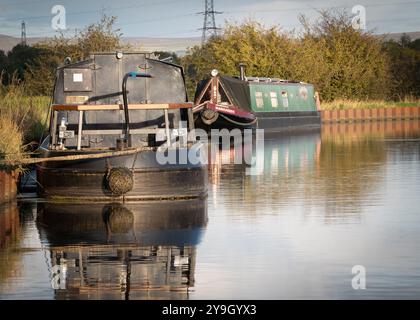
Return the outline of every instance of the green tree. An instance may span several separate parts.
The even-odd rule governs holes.
[[[251,76],[272,77],[310,82],[314,84],[324,100],[333,100],[337,98],[364,99],[386,97],[389,71],[388,70],[388,56],[383,52],[381,40],[369,33],[354,29],[349,16],[344,13],[330,12],[321,12],[320,19],[313,22],[309,21],[304,17],[300,18],[303,28],[302,34],[282,32],[280,27],[266,28],[257,22],[249,21],[239,25],[228,25],[220,37],[213,38],[203,45],[191,48],[182,60],[188,77],[187,82],[190,94],[194,91],[195,84],[208,74],[211,69],[215,68],[228,75],[239,75],[238,63],[243,62],[247,65],[247,74]]]
[[[41,49],[19,44],[10,50],[6,56],[3,51],[0,54],[0,64],[2,72],[2,78],[3,84],[8,85],[12,82],[12,79],[20,81],[23,81],[25,77],[25,73],[30,65],[34,63],[38,56],[44,53]]]
[[[391,40],[384,43],[383,47],[384,49],[390,57],[391,84],[391,98],[398,100],[403,100],[409,98],[420,98],[420,41],[418,40],[411,42],[408,37],[403,36],[398,42]]]
[[[3,50],[0,50],[0,87],[2,84],[6,84],[4,77],[4,75],[7,71],[8,61],[7,55],[5,54]]]
[[[320,18],[316,21],[311,23],[302,15],[300,19],[304,30],[296,56],[302,62],[295,61],[291,64],[294,69],[293,74],[298,78],[315,84],[323,99],[329,101],[339,98],[350,99],[367,99],[386,98],[389,91],[389,59],[382,49],[382,40],[368,31],[357,30],[353,28],[350,16],[343,12],[335,12],[325,11],[320,13]]]
[[[33,47],[46,53],[38,56],[28,67],[25,72],[26,84],[27,89],[31,94],[42,95],[50,95],[55,79],[55,71],[57,67],[63,64],[65,58],[69,57],[73,61],[77,61],[89,58],[89,55],[94,52],[108,52],[118,50],[124,47],[121,43],[121,34],[119,29],[114,29],[116,17],[103,15],[99,22],[91,24],[82,30],[76,33],[74,37],[67,38],[62,34],[44,42],[37,44]]]
[[[181,64],[181,61],[177,54],[175,52],[161,51],[156,51],[155,50],[154,55],[158,57],[157,58],[162,60],[163,59],[171,58],[173,64],[177,64],[177,65]]]

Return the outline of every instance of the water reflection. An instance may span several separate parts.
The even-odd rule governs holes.
[[[237,202],[244,203],[242,214],[254,216],[263,212],[271,214],[303,203],[305,215],[323,216],[326,223],[339,223],[357,221],[365,197],[383,181],[377,171],[383,170],[386,159],[385,142],[378,141],[374,125],[369,131],[362,125],[363,130],[358,130],[359,125],[346,125],[342,128],[324,126],[322,130],[303,131],[297,134],[265,134],[264,148],[254,148],[252,153],[261,174],[253,175],[246,175],[247,165],[233,165],[235,145],[229,150],[221,150],[218,158],[209,166],[210,182],[217,186],[212,189],[212,198],[216,207],[221,203],[225,206],[228,212],[234,213]],[[245,146],[242,152],[248,152],[249,146]],[[236,192],[228,192],[227,189],[234,189]],[[230,164],[226,166],[226,160],[230,160]]]
[[[194,286],[194,273],[196,253],[196,246],[201,239],[203,227],[207,224],[207,213],[206,200],[192,200],[169,203],[157,203],[92,205],[76,204],[72,205],[56,204],[39,204],[37,222],[41,242],[45,244],[50,258],[49,270],[55,299],[187,299],[188,289]]]
[[[20,224],[19,211],[15,203],[10,203],[12,204],[0,205],[0,284],[10,277],[18,275],[20,271],[19,268],[20,256],[13,252],[12,248],[19,243],[20,237]]]
[[[83,299],[208,299],[357,298],[420,298],[420,255],[417,247],[420,240],[420,216],[418,206],[420,187],[420,121],[391,121],[359,124],[324,125],[321,131],[311,131],[298,134],[266,136],[263,148],[257,149],[247,145],[240,152],[252,152],[261,174],[248,176],[249,165],[233,164],[235,149],[220,150],[218,157],[209,166],[209,199],[158,203],[70,205],[22,202],[19,209],[14,204],[0,208],[0,298]],[[367,290],[353,290],[351,269],[355,265],[364,265],[367,270]],[[211,224],[207,224],[207,210]]]

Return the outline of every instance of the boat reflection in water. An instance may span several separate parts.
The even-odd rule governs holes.
[[[277,177],[286,178],[302,171],[310,171],[319,166],[319,162],[321,150],[321,130],[317,128],[286,132],[265,132],[263,138],[263,144],[256,142],[254,137],[252,144],[241,144],[232,145],[229,149],[220,147],[215,157],[209,157],[209,182],[214,185],[219,185],[222,180],[236,180],[242,183],[249,183],[270,177]],[[239,155],[239,159],[245,159],[252,154],[252,164],[244,162],[240,163],[235,163],[235,158]],[[250,191],[259,197],[264,196],[259,192],[255,193],[255,189]],[[252,185],[251,188],[260,188],[261,186]],[[285,179],[277,179],[279,184]]]
[[[194,273],[196,253],[196,246],[200,241],[204,228],[207,223],[207,205],[206,198],[173,202],[117,204],[100,205],[96,204],[60,204],[44,203],[39,211],[37,221],[41,240],[49,250],[50,260],[50,276],[56,299],[188,299],[188,289],[194,286]]]

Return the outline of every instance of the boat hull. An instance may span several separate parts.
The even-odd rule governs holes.
[[[312,128],[321,128],[321,117],[319,112],[315,111],[304,111],[302,112],[262,112],[256,113],[257,119],[256,128],[261,129],[272,131],[285,131],[305,129]]]
[[[263,129],[269,131],[292,131],[305,130],[309,128],[321,128],[321,117],[319,112],[314,111],[314,112],[262,112],[256,113],[257,122],[252,122],[250,123],[248,119],[243,119],[231,115],[219,114],[215,122],[209,125],[203,122],[202,118],[197,113],[195,120],[195,126],[210,132],[211,129],[227,129],[231,130],[236,128],[243,129]]]
[[[225,128],[230,129],[239,128],[244,129],[248,128],[252,128],[256,122],[256,118],[254,114],[250,112],[237,108],[233,106],[229,107],[220,106],[212,103],[207,103],[203,108],[198,109],[194,112],[195,120],[195,127],[203,129],[207,131],[214,129],[221,129]]]
[[[207,166],[201,163],[195,164],[188,162],[184,164],[177,163],[173,164],[161,164],[158,160],[156,151],[143,151],[137,154],[91,159],[65,161],[43,162],[36,166],[39,196],[56,201],[72,201],[76,200],[87,201],[113,201],[179,199],[204,197],[207,193]],[[107,184],[107,178],[112,168],[127,168],[132,174],[132,186],[131,190],[122,195],[117,195],[110,190]],[[83,152],[69,151],[50,151],[44,149],[40,156],[47,158],[57,156],[57,152],[61,156],[79,154]],[[183,149],[177,149],[177,158]]]
[[[199,115],[196,116],[195,123],[195,127],[209,131],[212,129],[227,129],[231,130],[236,128],[243,129],[251,128],[255,127],[255,124],[251,122],[247,119],[243,119],[238,117],[223,114],[219,114],[215,122],[211,124],[206,124]]]

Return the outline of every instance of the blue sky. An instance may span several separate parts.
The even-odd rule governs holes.
[[[5,34],[13,36],[20,36],[20,24],[22,19],[26,20],[27,37],[53,36],[55,32],[51,27],[51,8],[55,5],[63,5],[66,10],[66,20],[68,32],[73,33],[75,29],[97,21],[102,12],[119,17],[117,25],[125,36],[140,37],[187,37],[200,36],[199,28],[202,27],[203,16],[195,14],[204,10],[204,0],[91,0],[0,0],[0,34]],[[420,31],[420,0],[372,0],[368,1],[350,0],[297,0],[293,1],[263,0],[214,0],[216,10],[224,13],[216,16],[217,25],[223,27],[225,21],[240,22],[249,17],[259,21],[268,26],[279,25],[288,30],[299,27],[298,15],[302,13],[314,19],[317,15],[317,10],[331,8],[346,9],[350,11],[352,7],[359,4],[366,7],[367,27],[379,33]]]

